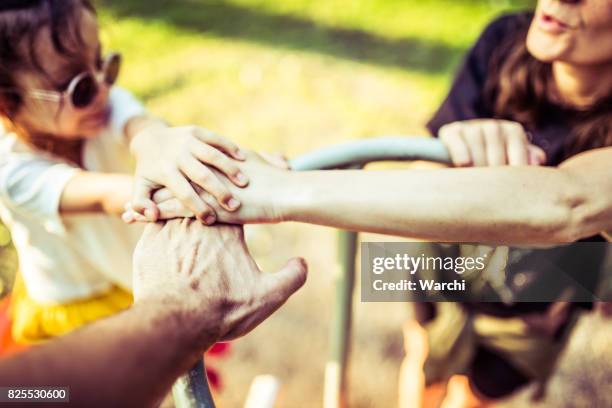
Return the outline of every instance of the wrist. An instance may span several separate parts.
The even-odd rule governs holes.
[[[218,340],[218,336],[214,329],[206,327],[202,327],[202,321],[190,311],[183,307],[180,301],[169,299],[160,298],[155,300],[137,300],[134,307],[146,311],[144,313],[149,316],[154,330],[159,331],[160,335],[170,344],[174,346],[177,353],[185,357],[186,359],[199,357],[202,353],[213,345]]]
[[[133,176],[122,174],[112,174],[104,174],[100,180],[99,185],[104,187],[104,193],[101,200],[102,211],[108,214],[122,214],[125,209],[125,204],[130,201],[132,195],[133,181]]]
[[[155,134],[154,131],[160,129],[164,129],[168,128],[168,125],[160,119],[152,118],[143,118],[142,121],[133,127],[134,129],[130,133],[134,135],[130,139],[129,150],[135,157],[142,148],[146,148],[146,145],[150,143],[151,136]]]
[[[276,212],[278,221],[293,221],[297,222],[302,221],[307,213],[315,195],[313,188],[314,186],[307,174],[293,171],[285,171],[283,174],[278,185],[280,188],[280,192],[274,196],[280,198],[276,203]]]

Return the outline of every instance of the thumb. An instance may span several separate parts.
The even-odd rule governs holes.
[[[155,184],[141,177],[136,177],[134,181],[131,206],[133,211],[146,217],[148,221],[155,222],[159,216],[159,211],[156,205],[151,198],[154,188],[156,187]]]
[[[247,333],[266,319],[284,304],[286,300],[302,286],[305,282],[307,274],[307,266],[305,261],[301,258],[294,258],[289,261],[281,270],[276,273],[267,273],[261,274],[261,283],[254,297],[259,302],[252,302],[249,307],[244,308],[238,321],[222,338],[225,341],[237,338]]]
[[[157,205],[159,212],[158,219],[188,218],[193,218],[195,217],[193,213],[181,204],[179,200],[173,198],[162,202]]]
[[[275,273],[264,274],[263,294],[264,298],[270,298],[275,300],[277,304],[275,308],[279,307],[294,293],[303,286],[306,280],[308,267],[306,261],[302,258],[292,258],[282,269]]]
[[[528,165],[541,165],[545,164],[546,160],[546,154],[543,149],[535,145],[531,144],[528,147]]]

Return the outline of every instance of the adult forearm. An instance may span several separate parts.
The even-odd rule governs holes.
[[[290,184],[294,190],[290,195],[294,197],[285,210],[286,219],[356,230],[398,235],[440,241],[515,243],[539,243],[562,242],[570,240],[568,223],[574,203],[576,183],[564,172],[554,168],[533,167],[485,168],[391,171],[336,171],[292,173]]]
[[[0,361],[0,385],[5,386],[66,386],[70,388],[70,402],[77,406],[153,406],[167,393],[175,379],[195,362],[202,350],[194,347],[195,342],[190,331],[178,327],[182,324],[176,317],[154,304],[140,304],[125,312],[93,324],[64,337]]]

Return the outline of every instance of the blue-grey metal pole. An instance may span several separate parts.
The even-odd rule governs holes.
[[[337,408],[344,407],[348,404],[347,378],[352,320],[352,307],[355,277],[355,267],[358,238],[357,232],[339,231],[338,249],[340,268],[335,278],[335,301],[330,332],[330,359],[326,365],[323,402],[324,408]],[[444,145],[437,139],[420,137],[390,136],[360,140],[323,148],[293,160],[290,164],[293,170],[311,170],[349,168],[360,168],[370,162],[387,160],[394,161],[423,160],[448,163],[450,158]]]
[[[173,387],[172,394],[176,408],[214,408],[215,406],[208,383],[204,363],[204,359],[202,359],[186,374],[178,378]]]
[[[412,160],[424,160],[448,163],[449,159],[448,152],[439,140],[425,137],[389,136],[355,141],[324,148],[297,158],[290,163],[292,169],[298,171],[361,167],[369,162],[387,160],[403,161]],[[338,316],[332,329],[341,335],[336,336],[332,333],[332,338],[336,338],[337,342],[332,341],[332,355],[338,357],[339,371],[338,380],[335,384],[336,406],[344,401],[343,394],[350,333],[355,256],[357,235],[353,233],[341,232],[340,247],[342,271],[337,289],[338,297]],[[173,397],[178,408],[211,408],[215,406],[205,374],[204,360],[202,359],[185,375],[179,378],[173,388]]]
[[[360,140],[329,146],[301,156],[291,161],[290,164],[292,169],[301,171],[308,170],[319,170],[357,167],[361,167],[370,162],[381,161],[401,161],[422,160],[447,163],[451,160],[444,145],[437,139],[429,137],[385,136]]]
[[[346,407],[348,403],[347,380],[348,362],[352,324],[353,298],[355,279],[355,259],[358,236],[357,232],[347,231],[338,231],[339,270],[334,278],[335,290],[335,303],[332,316],[332,323],[330,331],[330,354],[325,371],[323,403],[324,408]]]

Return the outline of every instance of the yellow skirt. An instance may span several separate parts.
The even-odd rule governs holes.
[[[93,321],[115,314],[129,307],[133,302],[133,295],[118,287],[114,287],[107,292],[97,296],[67,303],[47,304],[40,303],[28,296],[26,288],[18,273],[11,296],[11,304],[9,310],[12,322],[12,336],[15,343],[22,344],[29,344],[39,342],[63,335],[75,329]]]

